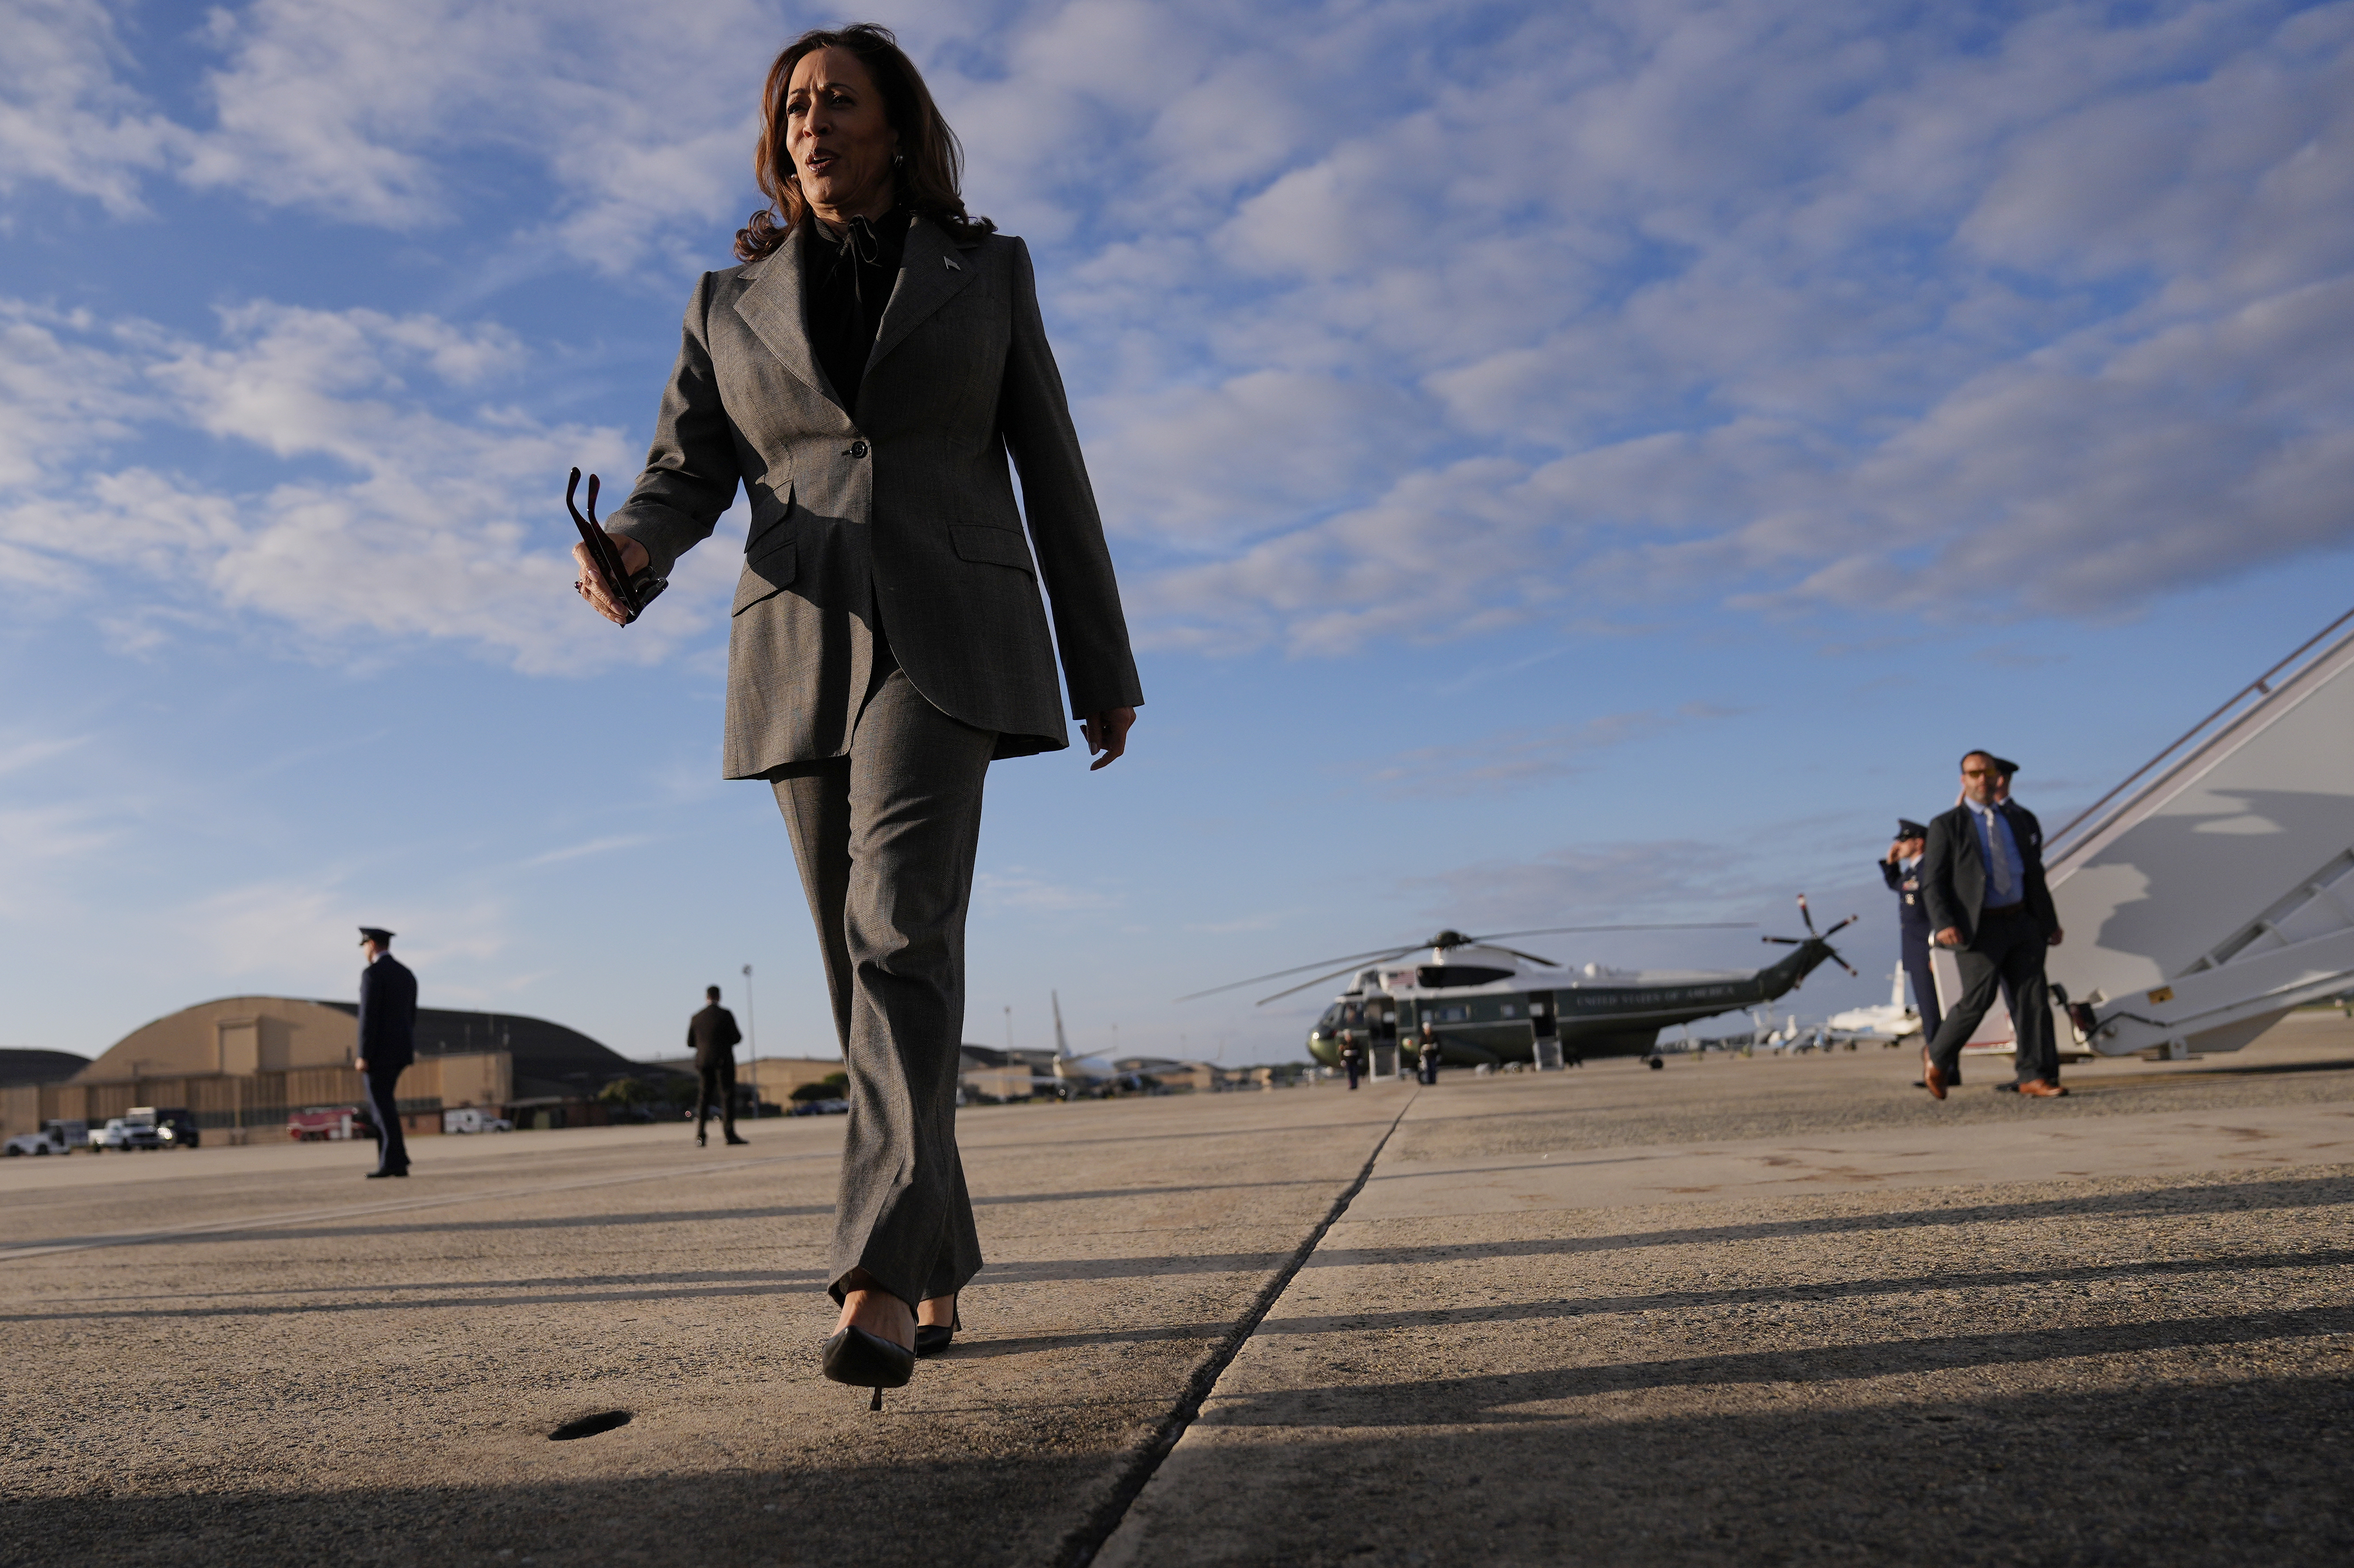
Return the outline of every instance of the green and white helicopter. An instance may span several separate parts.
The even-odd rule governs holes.
[[[1311,1057],[1326,1066],[1339,1065],[1343,1044],[1352,1038],[1370,1052],[1393,1049],[1401,1066],[1417,1063],[1422,1050],[1434,1049],[1442,1066],[1495,1066],[1512,1062],[1573,1065],[1590,1056],[1646,1055],[1658,1066],[1657,1036],[1665,1028],[1775,1001],[1827,961],[1853,972],[1829,940],[1855,919],[1852,916],[1819,934],[1803,894],[1797,899],[1808,935],[1761,938],[1797,949],[1778,962],[1755,971],[1621,970],[1590,963],[1578,969],[1502,944],[1507,939],[1593,932],[1744,928],[1742,923],[1585,926],[1470,935],[1444,929],[1424,943],[1331,959],[1197,992],[1180,1001],[1318,969],[1320,973],[1260,1000],[1260,1006],[1346,974],[1351,982],[1312,1026],[1307,1044]]]

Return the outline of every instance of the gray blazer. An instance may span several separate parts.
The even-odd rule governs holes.
[[[1069,746],[1054,664],[1057,641],[1075,716],[1142,701],[1102,526],[1036,300],[1032,264],[1021,239],[988,234],[960,239],[920,217],[909,226],[899,275],[880,322],[854,411],[845,409],[817,363],[804,326],[802,247],[798,234],[761,260],[704,275],[685,313],[682,347],[661,404],[646,470],[608,527],[643,545],[658,575],[710,533],[743,482],[752,505],[744,567],[733,602],[724,776],[753,779],[845,754],[874,664],[870,614],[878,609],[891,650],[918,692],[947,715],[1000,736],[994,756],[1022,756]],[[1009,450],[1021,472],[1028,539],[1005,461]],[[1042,580],[1055,609],[1052,636],[1038,589]]]

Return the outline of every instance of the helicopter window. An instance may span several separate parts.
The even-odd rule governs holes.
[[[1517,1005],[1507,1001],[1500,1006],[1500,1017],[1511,1018],[1519,1016],[1519,1011]]]
[[[1317,1023],[1316,1030],[1320,1033],[1329,1033],[1336,1026],[1341,1017],[1341,1008],[1340,1004],[1336,1003],[1327,1009]]]
[[[1437,989],[1483,984],[1510,978],[1513,971],[1483,966],[1469,965],[1422,965],[1417,969],[1417,981],[1423,988]]]
[[[1437,1008],[1434,1011],[1437,1021],[1440,1022],[1461,1022],[1469,1021],[1470,1010],[1468,1005],[1456,1005]]]

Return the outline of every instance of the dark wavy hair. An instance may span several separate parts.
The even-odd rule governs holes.
[[[807,31],[781,50],[769,71],[762,97],[762,129],[755,154],[756,178],[771,206],[754,214],[736,237],[735,254],[748,263],[772,253],[808,212],[787,144],[785,109],[793,73],[801,59],[821,48],[840,48],[858,58],[880,90],[888,123],[898,132],[904,162],[896,169],[896,205],[936,220],[959,238],[995,230],[991,219],[968,215],[960,192],[963,158],[960,141],[942,116],[920,74],[887,26],[863,22],[844,27]]]

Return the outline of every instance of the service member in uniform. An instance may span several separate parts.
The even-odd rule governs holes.
[[[378,927],[361,927],[361,945],[368,961],[359,986],[357,1052],[355,1065],[363,1074],[368,1107],[379,1133],[379,1162],[368,1179],[408,1177],[409,1166],[397,1098],[398,1078],[413,1061],[418,986],[413,973],[388,953],[394,933]]]
[[[706,988],[707,1005],[692,1017],[686,1037],[695,1057],[699,1084],[695,1120],[697,1147],[706,1146],[707,1126],[712,1100],[718,1098],[723,1120],[724,1143],[739,1146],[748,1142],[737,1135],[734,1128],[736,1081],[734,1048],[743,1038],[730,1011],[720,1005],[721,989],[716,984]]]
[[[1893,842],[1879,866],[1886,885],[1900,899],[1900,959],[1911,987],[1925,1044],[1935,1038],[1942,1021],[1929,950],[1931,929],[1920,895],[1919,865],[1928,831],[1924,825],[1908,819],[1900,819]],[[1948,1083],[1958,1086],[1958,1075]]]

